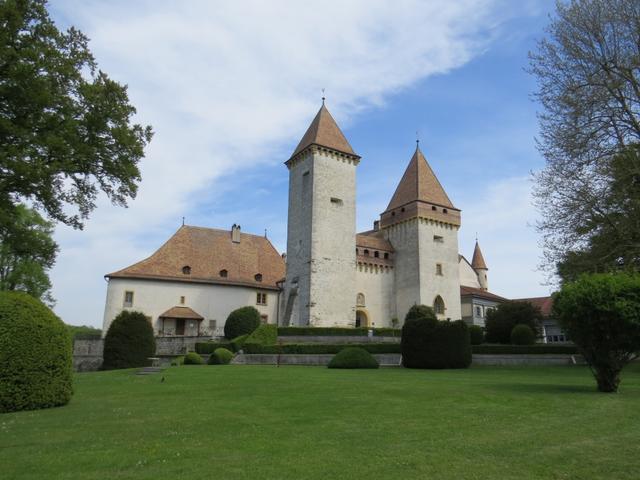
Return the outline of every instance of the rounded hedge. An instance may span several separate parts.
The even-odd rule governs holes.
[[[515,345],[532,345],[535,343],[536,337],[535,333],[529,325],[523,324],[517,324],[512,330],[510,337],[511,343]]]
[[[124,310],[112,322],[107,332],[104,343],[103,366],[104,370],[143,367],[149,365],[149,357],[153,357],[155,353],[155,341],[153,329],[149,320],[142,312]]]
[[[379,368],[379,363],[369,352],[359,347],[346,347],[335,355],[328,364],[328,368],[353,369],[375,369]]]
[[[460,320],[452,322],[446,321],[437,321],[430,307],[413,306],[407,315],[402,330],[401,344],[402,360],[404,366],[410,368],[431,368],[435,369],[450,368],[467,368],[471,363],[472,356],[469,329],[465,322]]]
[[[7,412],[53,407],[67,404],[72,396],[72,343],[70,335],[64,323],[48,308],[38,300],[22,292],[0,292],[0,413]]]
[[[488,343],[498,343],[507,344],[511,343],[510,335],[514,327],[519,324],[526,324],[537,334],[541,324],[542,326],[543,316],[539,308],[526,301],[511,301],[501,304],[489,311],[485,323],[485,338]]]
[[[251,306],[247,306],[236,309],[230,313],[225,323],[224,330],[225,337],[230,340],[239,337],[239,336],[252,333],[256,329],[257,329],[261,322],[260,314],[257,309]]]
[[[230,363],[233,357],[233,353],[229,350],[225,348],[221,347],[215,350],[210,356],[208,362],[209,365],[225,365]]]
[[[484,341],[484,332],[483,328],[478,325],[470,325],[469,328],[470,339],[471,345],[481,345]]]
[[[184,356],[183,365],[200,365],[204,364],[204,362],[202,358],[198,353],[194,352],[189,352]]]

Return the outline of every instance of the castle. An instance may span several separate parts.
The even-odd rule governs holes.
[[[470,324],[484,325],[485,312],[507,299],[488,292],[488,270],[477,241],[471,263],[458,252],[458,233],[461,223],[461,212],[453,204],[418,146],[386,209],[374,223],[372,230],[356,233],[356,171],[360,160],[322,101],[322,106],[286,164],[289,174],[287,255],[281,256],[266,237],[245,234],[237,224],[228,230],[183,226],[149,258],[106,276],[109,281],[103,326],[105,332],[115,316],[124,309],[141,310],[149,316],[158,335],[220,335],[228,312],[241,306],[255,305],[265,322],[296,326],[359,326],[384,327],[399,326],[410,307],[415,304],[430,305],[441,319],[463,319]]]

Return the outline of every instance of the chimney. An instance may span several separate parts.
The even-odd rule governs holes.
[[[231,229],[231,239],[233,243],[240,243],[240,233],[241,229],[240,225],[233,224],[232,228]]]
[[[373,229],[374,231],[378,231],[379,229],[379,220],[375,220],[373,224]]]

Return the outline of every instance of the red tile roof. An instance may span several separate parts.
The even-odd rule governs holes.
[[[357,156],[344,135],[323,103],[320,109],[296,148],[292,156],[293,157],[308,147],[313,144],[329,148],[350,155]]]
[[[182,306],[174,306],[159,316],[159,318],[169,318],[202,320],[205,318],[188,307]]]
[[[544,316],[551,316],[552,310],[553,301],[551,295],[546,297],[538,297],[528,298],[514,299],[514,301],[523,302],[528,302],[535,306],[539,308]]]
[[[472,260],[471,264],[474,269],[484,269],[488,270],[488,267],[487,267],[481,251],[478,242],[476,241]]]
[[[505,302],[509,301],[508,299],[484,290],[479,288],[472,287],[466,286],[460,286],[460,292],[461,296],[473,296],[490,300],[498,302]]]
[[[207,283],[251,286],[268,289],[277,289],[276,283],[285,276],[285,261],[266,237],[240,233],[240,243],[231,242],[231,231],[191,226],[182,226],[170,239],[148,258],[121,270],[105,276],[111,278],[131,278],[179,281],[193,283]],[[184,267],[190,267],[189,274],[183,273]],[[260,282],[255,278],[259,273],[262,277]],[[221,271],[226,271],[226,276],[221,275]]]

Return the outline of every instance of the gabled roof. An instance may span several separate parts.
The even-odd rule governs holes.
[[[192,283],[208,283],[250,286],[260,288],[273,289],[277,288],[276,283],[285,276],[285,261],[266,237],[240,233],[240,242],[233,243],[230,230],[225,230],[188,226],[182,226],[170,239],[148,258],[121,270],[105,276],[111,278],[129,278],[177,281]],[[190,267],[187,274],[183,273],[184,267]],[[255,278],[260,273],[261,282]],[[221,275],[222,270],[226,271],[226,276]]]
[[[415,201],[421,201],[446,207],[455,209],[452,203],[420,149],[416,147],[416,150],[408,165],[400,182],[397,187],[393,196],[387,208],[387,211],[394,209]]]
[[[510,300],[482,289],[473,287],[465,286],[460,286],[460,292],[461,296],[472,296],[485,299],[492,300],[498,302],[506,302]]]
[[[196,320],[202,320],[205,318],[200,315],[190,308],[183,306],[174,306],[159,316],[159,318],[189,319]]]
[[[483,269],[488,270],[477,240],[476,241],[472,261],[471,265],[475,269]]]
[[[342,152],[350,155],[357,156],[342,132],[326,107],[323,103],[320,109],[296,148],[292,156],[293,157],[305,149],[309,146],[314,144]]]
[[[530,303],[541,310],[542,314],[547,317],[551,316],[552,312],[553,300],[551,296],[545,297],[539,297],[527,298],[515,299],[512,301],[522,302],[526,302]]]

